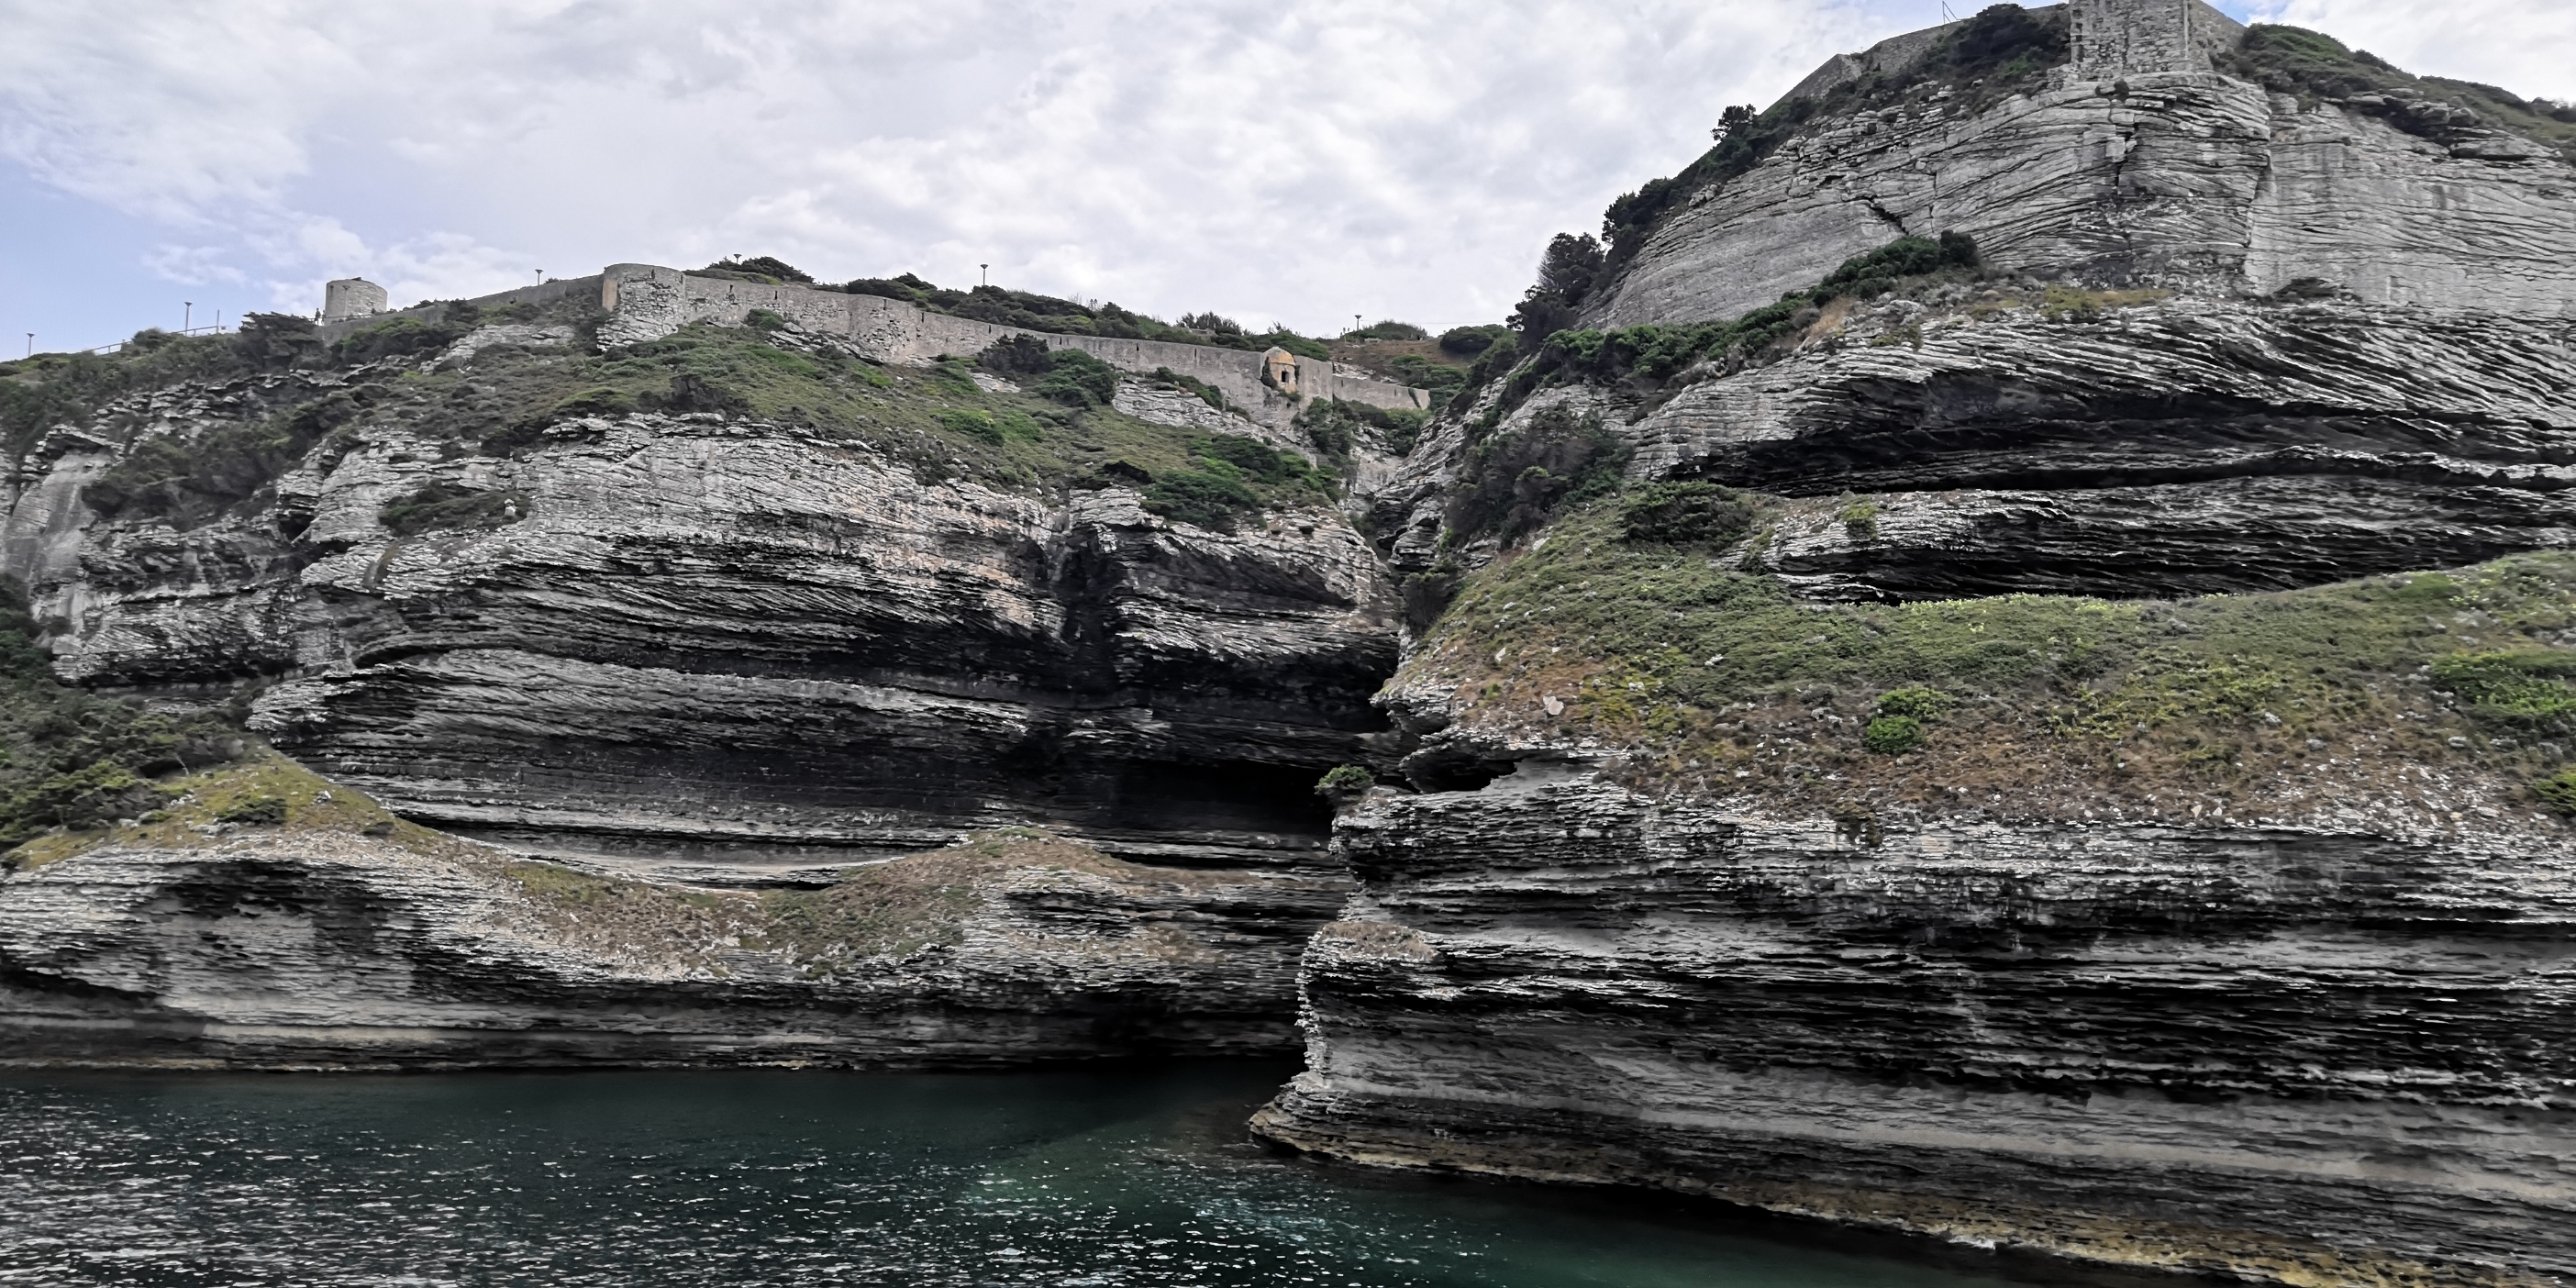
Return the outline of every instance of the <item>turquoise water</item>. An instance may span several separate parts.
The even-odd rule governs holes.
[[[2003,1281],[1849,1250],[1840,1240],[1734,1224],[1709,1207],[1476,1182],[1408,1180],[1278,1157],[1245,1142],[1241,1122],[1293,1069],[1232,1063],[983,1075],[772,1072],[298,1076],[22,1075],[0,1078],[0,1284],[277,1285],[1201,1285],[1829,1288],[1989,1288]]]

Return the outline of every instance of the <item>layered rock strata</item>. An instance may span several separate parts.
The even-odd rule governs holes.
[[[2576,927],[2576,861],[2565,841],[2511,829],[2392,834],[2355,823],[2045,822],[1958,812],[1863,835],[1832,816],[1632,793],[1579,762],[1529,762],[1481,791],[1380,797],[1344,818],[1339,836],[1362,889],[1306,958],[1309,1068],[1255,1123],[1272,1140],[1352,1161],[1682,1189],[1768,1209],[2109,1261],[2304,1283],[2551,1282],[2576,1274],[2576,1073],[2564,1035],[2576,1031],[2576,985],[2564,949]]]
[[[1381,721],[1364,696],[1394,664],[1384,582],[1350,526],[1325,512],[1235,536],[1172,526],[1143,513],[1130,489],[1073,492],[1061,503],[957,481],[933,485],[859,447],[790,430],[701,415],[570,423],[542,450],[509,459],[446,460],[438,443],[387,423],[279,482],[276,511],[194,528],[80,522],[77,489],[108,457],[67,438],[15,514],[13,565],[58,624],[57,671],[86,684],[173,686],[273,675],[253,723],[281,746],[419,819],[540,848],[791,864],[901,853],[1000,822],[1059,821],[1124,853],[1216,863],[1301,861],[1321,848],[1328,817],[1309,789],[1321,769],[1360,757]],[[382,505],[436,478],[525,498],[529,516],[504,527],[394,536],[377,519]]]
[[[1597,417],[1630,446],[1630,481],[1700,480],[1789,499],[1762,519],[1756,539],[1721,555],[1727,566],[1774,574],[1820,599],[1930,599],[2011,592],[2164,595],[2293,588],[2371,573],[2457,565],[2576,541],[2576,327],[2462,309],[2386,308],[2347,299],[2240,301],[2144,292],[2045,292],[2006,284],[2006,289],[1951,286],[1924,301],[1836,302],[1778,359],[1726,371],[1706,362],[1656,390],[1576,385],[1547,389],[1508,411],[1490,390],[1473,410],[1497,413],[1487,441],[1512,435],[1553,409]],[[1442,530],[1470,422],[1448,418],[1372,499],[1396,565],[1416,571],[1452,549],[1482,559],[1489,547]]]
[[[1169,1053],[1272,1053],[1294,1046],[1288,1016],[1300,943],[1348,884],[1331,872],[1211,871],[1128,864],[1041,834],[1008,835],[861,870],[841,886],[795,895],[708,892],[587,875],[377,818],[343,789],[298,797],[290,826],[127,827],[96,847],[0,881],[0,1064],[49,1066],[224,1065],[235,1067],[344,1068],[679,1064],[965,1066]]]
[[[2480,311],[2376,308],[2352,302],[2246,303],[2183,299],[2079,313],[2042,307],[1931,309],[1903,300],[1821,323],[1803,351],[1785,361],[1688,386],[1629,425],[1635,477],[1703,479],[1785,496],[1841,500],[1737,558],[1827,596],[1926,598],[2017,592],[2165,595],[2291,588],[2371,573],[2458,565],[2576,540],[2576,327],[2541,326]],[[1843,517],[1856,503],[1869,512],[1858,527]]]

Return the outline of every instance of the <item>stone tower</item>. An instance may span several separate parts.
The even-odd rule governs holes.
[[[2243,32],[2243,26],[2199,0],[2068,0],[2071,75],[2078,80],[2107,80],[2140,74],[2212,71],[2212,54],[2235,46]]]
[[[362,278],[335,279],[326,283],[322,320],[328,322],[364,316],[385,311],[389,298],[384,288]]]

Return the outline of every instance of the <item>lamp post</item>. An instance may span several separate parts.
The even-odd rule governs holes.
[[[183,301],[183,335],[192,329],[192,317],[193,301]]]
[[[984,264],[979,264],[979,270],[981,273],[981,284],[989,286],[989,263]]]

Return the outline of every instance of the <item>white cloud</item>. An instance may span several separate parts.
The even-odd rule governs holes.
[[[1206,308],[1325,330],[1356,313],[1442,324],[1499,317],[1519,293],[1548,234],[1593,227],[1608,199],[1695,156],[1722,104],[1767,101],[1827,55],[1922,22],[1924,4],[1672,0],[1227,3],[1108,0],[1041,6],[979,0],[729,3],[712,0],[446,0],[435,6],[348,5],[327,0],[243,0],[224,6],[0,1],[0,151],[48,183],[172,230],[152,263],[175,280],[260,280],[283,307],[311,308],[322,278],[363,271],[403,298],[471,294],[629,259],[693,265],[730,253],[775,254],[831,278],[910,271],[964,284],[988,261],[996,281],[1171,313]],[[2576,60],[2562,11],[2469,0],[2422,20],[2394,0],[2284,0],[2282,19],[2332,29],[2405,65],[2546,93]]]

